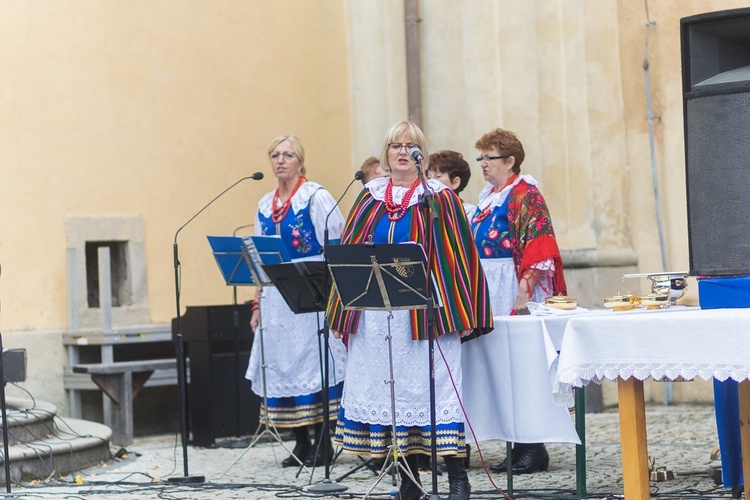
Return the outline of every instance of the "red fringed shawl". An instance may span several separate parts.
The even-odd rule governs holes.
[[[461,340],[466,340],[489,332],[494,328],[486,281],[463,207],[457,196],[449,189],[442,189],[434,194],[433,210],[437,211],[438,217],[433,230],[436,256],[431,269],[443,307],[435,309],[435,330],[437,336],[450,332],[471,329],[473,334]],[[373,198],[366,188],[358,197],[349,215],[342,237],[341,244],[362,244],[373,231],[378,220],[384,216],[384,203]],[[326,316],[330,328],[346,334],[356,334],[361,312],[344,310],[334,286],[331,293]],[[422,244],[425,238],[423,215],[417,204],[408,208],[412,212],[410,234],[410,240]],[[426,339],[426,310],[410,310],[413,339]]]
[[[555,268],[552,277],[553,290],[546,290],[550,295],[567,294],[567,289],[563,272],[563,265],[559,249],[555,237],[548,208],[538,188],[522,181],[513,187],[509,195],[508,206],[508,218],[510,225],[510,236],[512,251],[517,277],[520,279],[525,271],[535,264],[549,259],[553,261]]]

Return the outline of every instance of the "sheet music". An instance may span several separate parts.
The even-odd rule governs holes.
[[[270,279],[265,272],[262,267],[262,262],[259,254],[253,242],[251,235],[241,236],[248,249],[249,256],[252,263],[254,269],[257,274],[260,281],[262,284],[270,283]]]

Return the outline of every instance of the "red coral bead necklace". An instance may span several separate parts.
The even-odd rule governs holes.
[[[390,179],[386,187],[385,194],[385,205],[389,220],[392,221],[397,221],[404,217],[408,208],[411,197],[420,183],[419,179],[417,178],[409,189],[405,193],[400,204],[394,203],[392,194],[393,186],[392,178]]]
[[[489,216],[493,209],[490,204],[475,215],[472,219],[472,223],[476,223],[481,222]],[[502,191],[506,187],[514,182],[518,176],[518,174],[513,174],[504,185],[501,189],[496,191],[495,187],[492,188],[489,194]]]
[[[272,213],[271,217],[274,224],[280,223],[286,216],[291,205],[291,201],[299,188],[307,180],[304,176],[300,176],[287,200],[279,206],[279,189],[277,188],[274,194],[272,202]]]

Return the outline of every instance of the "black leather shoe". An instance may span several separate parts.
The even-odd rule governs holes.
[[[292,454],[281,462],[282,467],[294,467],[299,466],[301,462],[304,463],[310,451],[310,444],[308,441],[307,446],[302,445],[298,445],[293,449]]]
[[[466,456],[464,459],[465,468],[467,471],[470,467],[471,451],[471,445],[467,443],[466,448]],[[443,472],[447,472],[448,468],[446,463],[444,462],[440,465],[439,469],[439,476]],[[492,471],[492,466],[491,469]]]
[[[419,486],[417,485],[409,479],[402,482],[401,487],[399,491],[399,500],[419,500],[422,498],[421,481]],[[419,478],[416,475],[415,478]]]
[[[313,446],[310,450],[307,456],[304,460],[304,465],[309,468],[310,467],[314,467],[323,466],[325,463],[325,455],[322,449],[320,449],[316,446]],[[329,443],[328,450],[329,458],[333,457],[332,451],[331,444]]]
[[[544,444],[534,444],[532,445],[525,445],[521,451],[517,461],[514,460],[512,471],[516,475],[533,473],[541,471],[547,471],[549,464],[549,456]]]
[[[507,458],[500,463],[501,464],[490,466],[490,470],[495,473],[503,473],[507,472]],[[517,455],[513,455],[514,459],[515,459]]]
[[[418,455],[410,455],[405,458],[405,465],[411,472],[416,483],[399,467],[399,473],[401,481],[398,497],[399,500],[420,500],[422,496],[421,482],[418,470]]]
[[[306,428],[302,427],[303,428],[295,428],[294,430],[296,441],[294,449],[292,450],[292,454],[281,462],[282,467],[292,467],[299,466],[306,458],[309,453],[312,446],[308,437]]]

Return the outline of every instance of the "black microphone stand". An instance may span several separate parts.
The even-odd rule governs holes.
[[[419,202],[424,214],[424,218],[427,222],[425,229],[425,239],[424,243],[427,257],[427,277],[426,290],[428,342],[430,410],[431,452],[432,493],[428,496],[428,500],[441,500],[438,491],[438,476],[436,430],[436,405],[434,347],[435,338],[434,333],[434,300],[432,296],[431,275],[432,266],[435,258],[434,243],[432,239],[433,225],[437,217],[433,210],[433,194],[426,181],[421,164],[422,158],[420,154],[415,160],[419,178],[423,188],[423,192]]]
[[[348,488],[330,480],[330,459],[332,454],[328,447],[330,443],[328,436],[330,432],[330,418],[329,413],[330,409],[329,392],[329,344],[330,330],[324,317],[322,331],[324,343],[323,390],[323,430],[320,434],[322,449],[324,460],[324,478],[319,484],[311,485],[307,490],[311,492],[326,493],[344,492]],[[363,177],[362,172],[358,171],[341,196],[326,217],[324,225],[324,245],[323,249],[324,263],[324,290],[326,294],[322,307],[325,312],[325,303],[330,293],[328,277],[329,273],[329,264],[325,249],[329,242],[329,236],[328,223],[330,216],[337,207],[353,183]]]
[[[189,483],[202,483],[206,480],[204,476],[190,476],[188,465],[187,436],[186,380],[186,375],[184,349],[184,340],[182,332],[182,321],[180,305],[180,295],[181,291],[180,280],[180,264],[178,254],[178,245],[177,241],[179,233],[183,229],[214,202],[238,184],[248,179],[259,180],[263,178],[263,174],[259,172],[250,176],[241,178],[210,201],[177,230],[174,237],[173,249],[174,259],[176,318],[177,330],[176,334],[177,354],[177,370],[179,391],[181,443],[182,442],[184,476],[180,477],[171,477],[166,480],[170,482]]]
[[[7,422],[8,422],[7,415],[5,387],[5,382],[3,356],[2,334],[0,334],[0,405],[2,413],[2,426],[3,448],[3,457],[5,478],[6,492],[11,494],[10,462],[9,451],[9,438]]]

